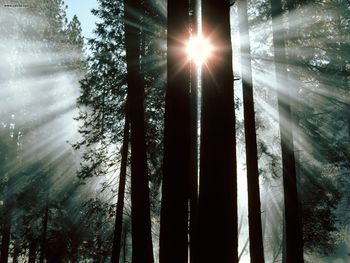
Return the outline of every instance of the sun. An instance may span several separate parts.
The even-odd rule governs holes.
[[[211,56],[213,51],[213,47],[209,40],[201,35],[199,35],[190,38],[186,45],[186,52],[189,60],[194,61],[194,63],[198,66],[200,66],[208,60]]]

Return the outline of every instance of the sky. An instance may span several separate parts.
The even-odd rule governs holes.
[[[95,27],[95,21],[97,20],[96,17],[91,14],[91,9],[99,7],[98,6],[97,0],[64,0],[65,3],[68,7],[66,11],[67,11],[67,17],[69,21],[70,21],[75,14],[78,18],[81,23],[82,31],[83,36],[86,38],[92,38],[93,36],[93,31]]]

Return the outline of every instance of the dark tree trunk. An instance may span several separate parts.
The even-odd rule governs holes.
[[[43,231],[42,235],[41,246],[39,262],[42,263],[44,262],[44,258],[46,253],[46,239],[47,233],[48,215],[48,205],[46,205],[44,214],[43,223]]]
[[[153,262],[153,254],[151,230],[150,209],[147,162],[145,136],[144,105],[144,83],[140,71],[140,27],[139,23],[140,19],[137,15],[142,14],[142,10],[141,0],[124,0],[125,24],[125,42],[126,50],[127,72],[128,93],[131,133],[130,139],[131,143],[131,188],[132,220],[132,263],[148,263]]]
[[[189,86],[190,78],[189,63],[185,52],[183,41],[189,39],[189,0],[178,0],[176,1],[168,1],[168,37],[167,72],[168,76],[166,96],[165,113],[164,148],[163,174],[162,191],[161,223],[160,230],[160,263],[188,263],[188,185],[190,149],[190,93]]]
[[[113,242],[111,262],[114,263],[118,263],[119,259],[121,246],[122,228],[123,217],[124,201],[125,192],[126,178],[127,165],[128,157],[129,133],[129,122],[127,105],[126,104],[125,115],[125,122],[124,127],[123,142],[121,155],[122,155],[121,159],[120,170],[119,180],[118,193],[117,205],[115,221],[114,237]]]
[[[8,261],[9,248],[10,240],[10,234],[11,226],[9,218],[5,218],[5,221],[3,225],[2,236],[1,244],[1,248],[0,263],[7,263]]]
[[[37,244],[34,240],[30,241],[29,248],[28,263],[35,263],[36,261],[36,252]]]
[[[281,139],[282,162],[283,170],[283,186],[284,192],[285,214],[286,254],[286,263],[299,262],[304,262],[303,257],[303,245],[301,219],[298,206],[297,180],[296,179],[295,161],[293,140],[292,123],[292,119],[289,90],[287,68],[287,63],[285,49],[285,39],[284,32],[280,28],[280,22],[276,20],[282,17],[282,7],[281,0],[271,0],[272,14],[273,41],[274,49],[274,56],[276,68],[276,74],[277,82],[279,87],[283,82],[284,90],[278,89],[278,97],[279,123]]]
[[[248,19],[247,8],[247,0],[239,0],[238,4],[239,30],[240,34],[241,68],[242,71],[244,118],[246,153],[247,176],[248,192],[248,215],[250,243],[250,258],[252,263],[264,263],[263,235],[262,235],[261,212],[258,161],[255,116],[253,93],[253,86],[251,60],[251,54]]]
[[[229,1],[202,0],[203,34],[210,37],[210,41],[216,46],[211,59],[203,66],[201,126],[200,173],[198,219],[198,250],[199,262],[204,263],[208,262],[233,263],[238,262],[237,211],[237,186],[235,124],[233,85],[232,54],[230,31],[230,18]]]
[[[19,262],[18,259],[20,251],[19,244],[17,240],[14,243],[13,255],[12,259],[13,257],[12,261],[13,260],[12,262],[14,263],[18,263]]]

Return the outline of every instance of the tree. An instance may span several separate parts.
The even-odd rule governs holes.
[[[188,202],[189,198],[188,189],[189,180],[190,140],[190,92],[189,87],[190,81],[189,62],[186,56],[184,44],[189,38],[189,1],[185,0],[168,2],[168,32],[167,43],[168,47],[167,58],[167,84],[165,114],[163,174],[162,191],[161,223],[160,228],[160,262],[182,262],[184,263],[188,261]]]
[[[271,0],[273,37],[274,57],[277,83],[279,87],[277,91],[278,95],[279,124],[281,140],[283,179],[284,201],[285,211],[286,259],[287,263],[292,262],[303,262],[303,245],[301,221],[299,207],[297,183],[295,166],[295,162],[292,123],[293,122],[290,101],[287,68],[287,63],[285,49],[285,39],[284,32],[278,29],[280,25],[277,19],[282,16],[282,5],[280,0]],[[281,85],[287,88],[282,89]]]
[[[115,221],[112,251],[111,262],[114,263],[119,263],[121,245],[123,218],[124,200],[125,196],[126,174],[127,170],[128,156],[129,134],[129,125],[128,110],[126,106],[125,113],[125,122],[124,126],[123,145],[121,151],[122,156],[121,160],[120,169],[119,181],[118,190],[118,197]]]
[[[4,125],[0,131],[1,140],[2,146],[1,170],[0,170],[2,178],[2,199],[3,205],[1,213],[2,225],[1,246],[0,263],[7,263],[9,255],[9,250],[11,234],[12,216],[13,209],[14,203],[14,197],[12,189],[18,169],[16,160],[18,156],[17,154],[18,150],[17,146],[18,140],[17,132],[15,130],[15,118],[13,114],[10,121],[8,125]]]
[[[142,76],[140,70],[140,49],[141,45],[140,30],[140,21],[138,15],[142,14],[142,8],[141,1],[137,0],[124,0],[125,32],[125,45],[127,69],[127,78],[130,120],[131,164],[131,192],[132,214],[132,244],[133,248],[132,255],[132,263],[145,262],[153,262],[153,250],[151,232],[150,209],[148,181],[148,175],[146,149],[145,132],[144,107],[144,85]]]
[[[251,262],[264,262],[264,255],[262,229],[261,218],[260,193],[257,144],[254,103],[253,92],[253,85],[251,61],[251,56],[247,4],[247,0],[239,0],[238,3],[239,28],[240,34],[241,69],[242,73],[244,117],[244,124],[246,152],[247,177],[248,189],[248,217],[249,221],[250,253]]]
[[[231,47],[229,1],[203,0],[202,4],[203,26],[203,34],[209,37],[215,48],[212,58],[203,68],[202,95],[201,128],[200,175],[198,214],[198,258],[199,262],[220,262],[225,263],[238,262],[237,219],[237,187],[235,129],[235,122],[233,90],[232,51]]]

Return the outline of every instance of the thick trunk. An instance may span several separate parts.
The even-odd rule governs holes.
[[[128,93],[131,133],[130,139],[131,143],[131,188],[132,220],[132,263],[148,263],[153,262],[153,252],[151,231],[150,208],[148,181],[148,175],[146,149],[145,134],[144,107],[144,85],[140,70],[140,34],[139,23],[140,19],[134,14],[142,14],[142,10],[141,0],[124,0],[125,24],[125,42],[126,50],[127,72]]]
[[[281,139],[282,162],[283,170],[283,181],[285,212],[286,254],[286,263],[299,262],[304,262],[303,257],[303,248],[302,229],[300,215],[298,205],[297,183],[296,176],[292,126],[292,117],[291,112],[288,79],[286,64],[285,41],[284,32],[280,30],[280,22],[276,20],[282,17],[282,7],[281,0],[271,0],[272,14],[273,41],[274,47],[274,56],[276,67],[276,73],[277,83],[279,86],[278,91],[278,97],[279,123]],[[281,89],[282,82],[284,87],[283,92]]]
[[[168,44],[167,67],[168,79],[167,86],[165,112],[164,151],[162,193],[161,221],[160,232],[160,263],[183,263],[188,262],[188,185],[190,150],[190,95],[189,84],[190,80],[189,65],[186,55],[184,51],[183,41],[189,39],[189,2],[186,0],[168,1]]]
[[[201,131],[200,168],[199,200],[198,209],[198,258],[201,263],[211,262],[234,263],[238,261],[237,215],[237,187],[235,123],[233,86],[232,53],[230,31],[230,22],[229,1],[203,0],[202,4],[203,26],[204,36],[209,36],[211,41],[215,46],[212,57],[203,67],[202,84]]]
[[[124,201],[125,191],[126,179],[126,175],[128,156],[129,134],[129,122],[127,105],[126,104],[125,115],[125,119],[122,150],[121,156],[120,172],[119,179],[118,194],[116,214],[115,222],[114,237],[113,242],[111,262],[114,263],[118,263],[119,259],[121,246],[122,228],[123,217]]]
[[[239,28],[240,34],[241,64],[242,71],[244,118],[246,152],[247,177],[248,191],[248,214],[250,245],[250,258],[252,263],[263,263],[264,259],[263,240],[261,218],[261,211],[258,164],[257,147],[256,130],[254,104],[251,59],[251,55],[248,18],[247,9],[247,0],[239,0],[238,3]]]

